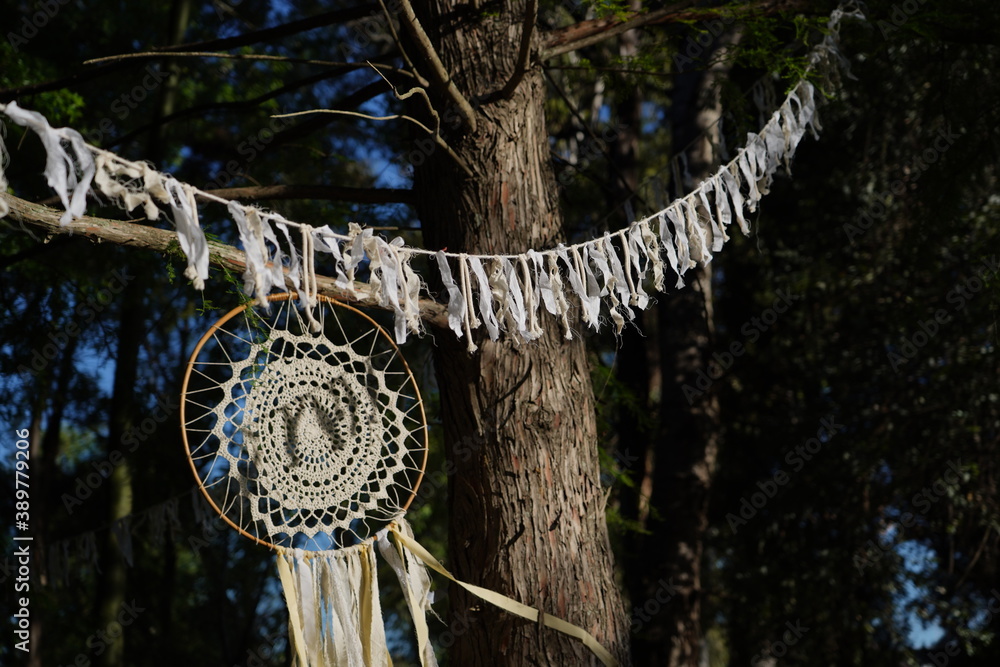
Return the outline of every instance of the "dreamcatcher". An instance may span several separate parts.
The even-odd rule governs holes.
[[[416,631],[421,665],[437,665],[425,620],[432,603],[427,565],[486,601],[538,623],[538,611],[491,591],[458,581],[416,541],[404,517],[423,475],[427,451],[426,421],[416,381],[394,342],[375,321],[353,307],[319,295],[315,314],[301,315],[288,293],[269,297],[270,311],[261,315],[249,304],[226,313],[199,341],[189,361],[182,386],[181,418],[189,462],[205,498],[227,523],[247,537],[276,551],[279,575],[289,609],[290,640],[297,667],[380,667],[390,665],[378,593],[376,548],[392,568],[400,582]],[[541,623],[582,640],[607,665],[615,664],[614,658],[586,631],[546,614]]]

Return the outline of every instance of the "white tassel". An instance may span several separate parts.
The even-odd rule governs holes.
[[[501,261],[502,272],[505,278],[505,283],[508,290],[509,300],[507,304],[511,323],[520,336],[526,340],[530,340],[527,325],[527,317],[525,307],[525,297],[513,263],[505,256]]]
[[[9,206],[2,195],[5,195],[8,188],[8,182],[5,174],[5,170],[9,162],[9,157],[4,142],[6,134],[6,127],[4,123],[0,122],[0,218],[4,218],[10,211]]]
[[[290,624],[289,636],[294,666],[299,667],[388,667],[389,659],[378,592],[377,573],[373,544],[367,543],[335,551],[319,552],[304,552],[299,549],[281,551],[278,556],[278,572],[288,607]]]
[[[460,285],[465,302],[464,315],[464,327],[467,339],[467,351],[471,354],[475,352],[478,348],[473,339],[472,332],[472,328],[478,328],[481,324],[475,314],[472,292],[471,279],[469,272],[469,263],[467,255],[463,254],[459,256],[460,280]]]
[[[497,340],[499,336],[499,325],[493,312],[491,287],[480,259],[474,256],[469,256],[468,260],[470,268],[475,275],[478,281],[479,291],[479,310],[483,323],[486,327],[491,340]]]
[[[490,265],[489,282],[492,300],[496,303],[496,312],[500,330],[511,333],[517,329],[510,310],[510,295],[504,268],[500,258],[492,258]],[[516,337],[514,343],[517,344]]]
[[[307,322],[311,331],[318,332],[321,328],[321,324],[315,319],[313,311],[317,301],[318,289],[314,263],[315,261],[313,231],[311,227],[303,224],[300,228],[302,236],[302,254],[304,266],[303,271],[302,289],[299,290],[300,304],[305,311]],[[293,244],[291,250],[293,256],[295,252]]]
[[[289,249],[290,262],[287,277],[297,289],[300,285],[300,276],[303,269],[299,255],[296,251],[296,247],[288,228],[288,220],[276,213],[266,213],[267,219],[272,221],[284,237]],[[311,254],[315,247],[315,231],[310,225],[300,224],[304,242],[307,234],[309,238],[309,250]],[[302,260],[306,261],[306,249],[303,244],[302,253]],[[315,283],[315,274],[313,269],[312,276],[305,276]],[[310,261],[310,265],[314,267],[314,261]]]
[[[674,234],[673,238],[677,255],[677,270],[679,279],[690,268],[696,265],[692,257],[691,242],[688,236],[687,223],[685,213],[681,208],[684,203],[683,198],[666,210],[666,215],[672,224]]]
[[[565,340],[572,340],[572,330],[570,325],[568,316],[569,310],[569,304],[565,294],[564,286],[558,264],[558,257],[556,254],[548,253],[548,279],[555,303],[557,313],[563,326],[564,336]],[[563,250],[562,259],[568,263]]]
[[[334,259],[336,277],[335,284],[340,288],[344,290],[353,292],[353,285],[350,284],[345,273],[345,262],[341,250],[340,241],[327,224],[314,230],[315,247],[320,251],[328,253],[332,255]]]
[[[602,291],[595,276],[591,262],[591,246],[586,244],[581,247],[576,245],[573,249],[573,257],[577,264],[580,274],[585,278],[586,291],[591,317],[591,322],[595,331],[599,331],[600,323],[600,311]]]
[[[365,247],[367,240],[371,238],[372,234],[372,229],[362,229],[357,223],[349,223],[348,227],[349,231],[349,239],[345,246],[345,252],[349,250],[349,254],[345,261],[345,269],[347,276],[348,288],[352,295],[354,294],[353,285],[355,278],[355,272],[365,257]]]
[[[644,234],[648,228],[645,222],[633,224],[628,231],[626,248],[631,267],[626,266],[626,275],[630,276],[634,273],[635,277],[634,284],[630,285],[631,293],[630,304],[645,310],[649,301],[649,297],[642,286],[649,268],[654,262],[645,243]],[[662,263],[659,269],[659,283],[662,287]],[[645,264],[641,261],[645,255]],[[655,266],[654,267],[654,275],[656,275]]]
[[[729,238],[717,217],[713,213],[713,209],[709,203],[707,193],[713,189],[714,183],[710,180],[706,180],[701,185],[697,191],[702,207],[709,222],[712,230],[712,252],[718,252],[722,250],[724,244]]]
[[[197,207],[191,187],[170,178],[165,186],[170,196],[170,206],[172,210],[174,224],[178,234],[178,241],[188,260],[188,267],[183,274],[192,282],[196,290],[204,290],[204,282],[208,276],[208,255],[207,240],[199,225]]]
[[[757,202],[762,198],[757,186],[756,172],[755,165],[751,165],[748,151],[745,147],[737,161],[739,168],[749,189],[747,199],[747,208],[752,213],[756,211]]]
[[[609,300],[609,313],[615,326],[615,332],[619,334],[624,324],[624,319],[619,311],[620,302],[616,293],[617,278],[609,266],[605,247],[606,237],[595,239],[594,244],[594,253],[590,252],[589,245],[584,245],[585,260],[588,264],[591,257],[605,280],[600,292],[601,297],[607,296]]]
[[[447,309],[449,325],[459,339],[463,336],[463,324],[465,320],[466,301],[454,279],[445,254],[440,250],[434,254],[441,274],[443,285],[448,295]]]
[[[262,234],[259,227],[259,217],[253,216],[256,225],[251,225],[247,217],[247,209],[235,202],[229,202],[228,210],[236,223],[240,238],[246,257],[246,269],[244,273],[244,292],[248,295],[256,295],[257,303],[266,310],[270,309],[265,297],[270,290],[268,286],[269,275],[266,268],[266,251]]]
[[[665,291],[664,278],[664,267],[656,237],[649,225],[648,221],[643,221],[638,225],[641,236],[643,246],[647,257],[652,266],[653,272],[653,281],[654,289],[660,292]]]
[[[713,258],[709,250],[706,231],[700,220],[697,212],[697,208],[692,198],[688,198],[681,201],[686,213],[686,221],[688,238],[690,243],[692,260],[705,264],[709,263]]]
[[[427,612],[431,612],[430,579],[425,566],[397,541],[391,541],[383,535],[377,541],[380,553],[397,575],[417,634],[418,654],[422,667],[438,667],[433,648],[430,642],[426,617]],[[409,524],[402,517],[395,521],[400,532],[412,540],[413,534]]]
[[[519,264],[522,272],[523,286],[523,291],[525,302],[525,309],[527,316],[527,328],[525,332],[525,336],[526,340],[534,340],[539,338],[544,333],[538,320],[538,312],[539,304],[537,296],[538,292],[536,285],[534,283],[534,276],[525,255],[519,256]]]
[[[36,132],[43,143],[47,154],[45,172],[48,183],[59,197],[66,211],[60,219],[60,225],[66,225],[74,218],[82,217],[86,209],[86,194],[95,175],[95,165],[93,157],[82,136],[77,131],[67,128],[53,129],[45,118],[39,113],[20,108],[16,102],[9,102],[3,111],[16,123]],[[63,140],[68,141],[72,153],[72,157],[63,145]]]
[[[684,282],[682,276],[685,269],[681,268],[680,260],[676,251],[676,240],[667,218],[666,212],[661,211],[658,215],[659,232],[661,243],[667,255],[668,262],[678,277],[675,285],[676,290],[684,287]]]
[[[536,300],[540,300],[548,312],[553,315],[559,315],[556,303],[551,280],[549,275],[544,265],[544,256],[540,253],[533,250],[527,250],[527,256],[533,263],[536,276]]]
[[[744,209],[744,201],[738,177],[734,171],[734,167],[723,168],[720,173],[722,179],[725,185],[724,189],[727,195],[731,198],[733,205],[733,212],[742,232],[746,235],[750,234],[749,226],[745,218]]]

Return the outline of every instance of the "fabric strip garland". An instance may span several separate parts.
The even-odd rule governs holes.
[[[197,199],[224,204],[237,227],[246,258],[244,288],[265,308],[267,294],[288,284],[305,286],[304,306],[309,310],[315,285],[315,252],[331,256],[337,285],[351,293],[359,271],[368,268],[368,282],[381,305],[395,313],[394,337],[401,344],[411,334],[420,334],[419,299],[425,282],[410,265],[417,255],[432,257],[447,296],[448,324],[457,337],[467,336],[468,351],[477,349],[471,334],[482,326],[492,341],[503,335],[528,342],[540,336],[540,308],[559,318],[566,338],[573,338],[572,309],[593,330],[600,330],[603,310],[619,332],[634,316],[631,307],[645,308],[652,300],[642,287],[651,268],[653,289],[663,291],[666,265],[676,276],[675,288],[684,287],[683,275],[698,263],[707,264],[728,239],[727,229],[734,221],[745,235],[751,232],[744,213],[755,211],[780,164],[787,167],[805,132],[818,133],[815,86],[803,79],[789,93],[758,134],[750,133],[745,146],[728,162],[684,197],[616,232],[578,244],[511,255],[469,255],[406,246],[400,237],[387,241],[351,222],[346,234],[285,219],[279,215],[210,194],[149,167],[87,144],[75,129],[53,128],[41,114],[21,108],[16,102],[0,104],[0,113],[39,134],[47,155],[45,176],[66,210],[60,221],[64,225],[85,214],[87,192],[94,190],[120,202],[129,211],[140,207],[150,220],[165,212],[172,220],[187,261],[185,276],[200,290],[208,276],[208,243],[199,221]],[[863,18],[859,11],[834,10],[824,39],[812,50],[810,69],[826,59],[839,66],[846,61],[837,49],[840,21],[846,16]],[[0,123],[0,192],[6,191],[4,134]],[[0,197],[0,218],[10,210]]]

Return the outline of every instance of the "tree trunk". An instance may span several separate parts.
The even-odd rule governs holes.
[[[605,497],[600,483],[593,395],[584,340],[565,341],[556,320],[547,317],[542,338],[529,344],[478,339],[479,351],[470,356],[465,343],[448,334],[438,337],[435,357],[449,465],[451,570],[461,579],[499,592],[587,629],[625,664],[628,659],[628,628],[614,572],[605,519]],[[550,162],[543,106],[546,94],[540,72],[529,70],[510,98],[479,106],[475,133],[460,125],[445,136],[476,176],[471,178],[440,150],[415,163],[415,187],[428,247],[480,253],[496,253],[550,246],[562,236],[556,185]],[[453,586],[451,593],[451,633],[456,637],[449,660],[455,665],[586,665],[595,659],[579,641],[507,614]],[[464,14],[461,29],[444,29],[456,12],[469,9],[450,0],[436,0],[417,10],[447,70],[469,100],[500,90],[515,69],[525,3],[517,2],[498,16],[470,17]],[[446,103],[438,105],[443,119],[449,119]]]
[[[660,441],[653,466],[651,505],[660,513],[661,521],[650,523],[651,535],[638,541],[637,550],[662,554],[660,565],[643,573],[640,599],[633,599],[637,616],[646,629],[633,640],[636,664],[696,667],[702,663],[704,634],[701,623],[702,567],[709,497],[716,466],[721,423],[715,386],[695,396],[691,391],[701,371],[715,378],[709,365],[714,336],[711,265],[697,268],[686,274],[687,287],[670,295],[660,306],[660,354],[664,365]],[[687,152],[693,184],[686,184],[688,189],[709,175],[715,165],[715,155],[710,142],[719,143],[714,132],[721,111],[715,85],[728,66],[717,57],[716,62],[706,73],[695,71],[677,76],[673,99],[674,145]],[[717,47],[723,48],[735,38],[726,35]]]
[[[144,317],[142,303],[142,288],[137,280],[133,280],[123,290],[109,422],[108,453],[119,450],[124,435],[132,424],[139,349],[143,334]],[[119,542],[114,530],[109,529],[103,548],[103,561],[98,608],[99,628],[113,627],[126,600],[127,574]],[[108,480],[109,490],[109,526],[114,527],[119,520],[132,512],[132,484],[129,463],[125,458],[114,468]],[[124,664],[124,635],[111,643],[100,657],[102,667],[117,667]]]

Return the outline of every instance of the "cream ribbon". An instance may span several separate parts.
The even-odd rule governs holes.
[[[400,543],[432,569],[482,599],[508,612],[537,623],[539,619],[539,611],[493,591],[458,580],[420,544],[402,533],[395,524],[390,524],[389,528],[399,544]],[[618,662],[592,635],[585,630],[568,622],[548,614],[544,614],[541,621],[544,625],[582,641],[607,667],[617,667]],[[422,635],[421,641],[427,641]]]

